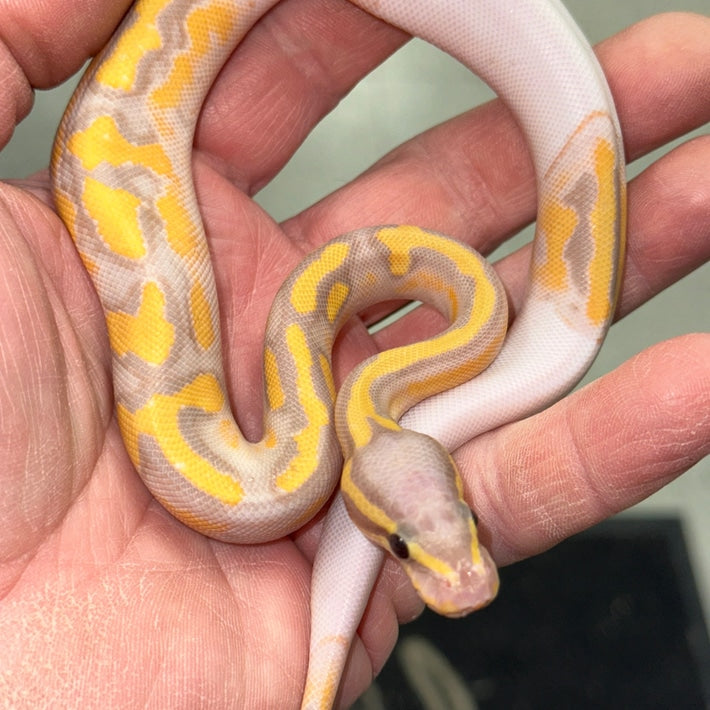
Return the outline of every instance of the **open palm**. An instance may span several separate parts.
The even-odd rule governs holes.
[[[310,564],[318,532],[316,524],[289,539],[259,546],[231,546],[206,539],[173,520],[148,494],[129,461],[113,416],[109,349],[99,303],[69,237],[49,204],[47,179],[41,175],[20,185],[0,185],[0,442],[5,457],[0,515],[0,695],[14,706],[297,707],[306,666]],[[403,42],[404,36],[342,1],[284,1],[255,28],[224,70],[213,91],[198,128],[194,166],[196,184],[216,268],[232,403],[246,435],[258,436],[261,418],[261,340],[269,304],[281,281],[306,252],[334,235],[367,224],[406,222],[434,228],[488,251],[535,215],[533,176],[516,126],[498,101],[459,117],[405,144],[359,179],[281,226],[274,224],[250,199],[281,167],[315,123],[357,80]],[[699,460],[710,449],[710,337],[696,334],[658,345],[542,414],[480,437],[457,453],[469,493],[482,520],[483,535],[500,564],[525,557],[645,497]],[[599,50],[619,107],[630,159],[710,119],[710,19],[679,15],[656,17],[606,42]],[[670,153],[630,185],[629,255],[619,313],[620,317],[706,260],[710,247],[710,140],[707,136]],[[13,18],[0,32],[13,60],[0,65],[7,105],[22,113],[29,85],[42,86],[64,78],[105,41],[128,3],[64,0],[38,17],[12,3],[0,2],[0,16]],[[388,566],[375,594],[348,672],[347,698],[361,691],[394,643],[397,621],[413,617],[421,606],[398,572]],[[364,355],[429,332],[439,324],[427,311],[370,339],[360,322],[349,324],[337,351],[341,373]],[[514,306],[520,303],[526,270],[524,252],[500,265]],[[0,115],[0,138],[12,131],[11,111]],[[49,26],[56,33],[52,44],[40,41]]]

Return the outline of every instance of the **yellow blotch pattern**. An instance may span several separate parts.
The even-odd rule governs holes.
[[[396,532],[397,527],[395,522],[389,517],[385,511],[368,498],[355,482],[352,475],[352,459],[347,459],[344,463],[341,478],[341,487],[343,492],[356,508],[370,521],[388,535]]]
[[[393,398],[393,409],[405,409],[411,406],[411,402],[417,402],[429,397],[433,394],[447,390],[471,379],[484,370],[493,360],[502,346],[506,331],[504,328],[476,358],[465,361],[455,368],[444,368],[426,377],[422,376],[418,381],[411,383],[399,397]]]
[[[192,511],[174,506],[170,502],[160,499],[160,503],[165,507],[168,512],[187,526],[209,537],[214,537],[229,531],[230,527],[230,523],[212,521],[195,513]]]
[[[173,108],[179,105],[185,92],[190,91],[195,79],[195,71],[203,62],[215,39],[222,44],[228,41],[238,16],[235,5],[218,1],[206,7],[197,8],[187,16],[186,28],[190,41],[190,45],[183,54],[175,58],[171,71],[166,81],[151,94],[150,101],[161,109]]]
[[[220,420],[218,428],[221,439],[227,446],[234,449],[238,448],[242,440],[241,435],[235,424],[235,422],[230,418],[225,417]]]
[[[422,379],[417,386],[417,400],[458,385],[470,378],[472,369],[484,367],[486,358],[492,358],[498,350],[504,335],[503,331],[495,337],[478,360],[457,367],[447,366],[447,356],[472,341],[489,322],[498,302],[496,289],[489,279],[481,262],[473,257],[469,250],[452,240],[440,242],[439,251],[454,262],[461,273],[470,276],[476,285],[475,304],[467,320],[460,327],[452,329],[426,341],[382,352],[363,368],[361,375],[353,386],[346,410],[347,425],[355,447],[369,443],[372,433],[370,420],[390,429],[398,428],[389,413],[376,411],[376,404],[372,397],[373,385],[380,377],[407,370],[424,359],[438,358],[442,369],[434,376]],[[389,246],[393,244],[400,250],[408,250],[432,241],[425,231],[412,227],[380,230],[380,238]],[[408,401],[412,392],[405,392],[396,404],[398,409],[410,405]],[[393,412],[396,419],[402,412]]]
[[[96,74],[96,78],[98,82],[112,88],[125,91],[131,91],[135,86],[136,72],[141,60],[153,50],[159,49],[162,45],[162,39],[155,23],[157,17],[167,6],[171,4],[172,0],[153,0],[153,2],[138,2],[133,10],[138,20],[118,36],[118,40],[111,54],[103,60]]]
[[[153,365],[161,365],[166,361],[174,344],[175,336],[174,326],[165,319],[165,296],[155,282],[149,282],[144,286],[140,305],[137,314],[110,312],[106,314],[106,318],[111,346],[116,355],[123,357],[129,352]]]
[[[579,222],[578,213],[572,208],[564,205],[556,200],[545,200],[541,205],[538,217],[539,227],[539,238],[544,240],[545,254],[544,262],[535,266],[534,280],[540,283],[550,291],[563,291],[569,288],[569,280],[568,267],[565,259],[564,250],[572,237]]]
[[[318,465],[319,445],[322,429],[330,424],[329,410],[316,394],[311,371],[314,363],[306,335],[300,327],[294,324],[288,327],[286,334],[286,343],[296,368],[296,386],[301,406],[307,421],[306,426],[294,435],[298,452],[285,471],[277,477],[276,483],[279,488],[288,492],[296,490],[308,480]]]
[[[201,230],[192,219],[189,212],[180,198],[173,184],[171,184],[163,195],[156,200],[157,209],[163,221],[166,239],[175,253],[184,258],[190,256],[194,258],[198,250],[204,246],[201,236]]]
[[[430,248],[434,237],[428,232],[416,226],[402,225],[402,226],[382,228],[377,233],[377,237],[390,251],[389,261],[392,274],[401,276],[407,274],[411,267],[411,250],[418,248]],[[480,265],[476,259],[472,258],[470,249],[453,239],[444,239],[440,237],[437,240],[437,250],[443,255],[451,260],[463,274],[473,277],[479,276],[481,272]]]
[[[452,285],[433,273],[424,273],[418,272],[411,280],[407,280],[404,285],[404,289],[411,290],[417,287],[424,287],[431,292],[438,292],[445,295],[450,305],[450,319],[454,320],[458,317],[459,303],[459,297]]]
[[[272,428],[265,433],[263,440],[263,445],[268,449],[272,449],[276,447],[278,443],[278,438],[275,431]]]
[[[319,356],[319,360],[324,381],[328,389],[331,402],[335,402],[336,396],[336,389],[330,362],[327,357],[326,357],[321,353]]]
[[[237,505],[243,498],[244,493],[240,484],[231,476],[221,472],[192,449],[181,434],[179,416],[183,408],[199,409],[209,414],[217,413],[224,408],[225,398],[219,383],[212,374],[201,374],[174,395],[155,394],[140,410],[132,413],[119,404],[117,408],[119,423],[133,462],[139,461],[139,435],[151,436],[155,440],[171,466],[195,487],[226,505]],[[240,436],[235,429],[230,436]]]
[[[615,257],[615,240],[609,223],[616,220],[616,212],[617,198],[615,186],[616,158],[612,147],[607,141],[599,140],[594,153],[594,161],[598,190],[598,197],[590,217],[591,221],[594,245],[594,254],[589,265],[589,295],[587,303],[587,316],[594,325],[602,325],[610,316],[614,306],[615,284],[610,284],[610,275],[614,273]],[[622,245],[624,232],[622,230]]]
[[[285,395],[282,384],[276,356],[271,348],[266,348],[264,352],[264,373],[266,388],[267,398],[270,410],[276,410],[282,407],[285,402]]]
[[[172,172],[172,165],[162,146],[157,143],[142,145],[136,145],[127,141],[121,133],[112,117],[108,116],[99,116],[85,130],[74,133],[69,139],[67,145],[68,150],[80,160],[87,171],[91,171],[104,162],[113,166],[132,164],[145,166],[153,173],[166,176]]]
[[[139,221],[138,211],[142,204],[135,195],[123,189],[110,187],[88,176],[84,183],[82,198],[87,213],[96,224],[97,231],[108,248],[115,254],[134,260],[138,260],[144,257],[147,251]]]
[[[402,226],[391,228],[385,228],[378,231],[377,235],[378,239],[386,245],[390,251],[389,262],[389,267],[392,274],[396,276],[401,276],[407,273],[410,268],[410,260],[409,249],[413,246],[408,239],[402,244],[403,237],[419,236],[424,237],[426,233],[416,227]]]
[[[213,344],[216,338],[215,330],[213,326],[212,312],[202,284],[198,280],[192,286],[190,292],[190,307],[193,329],[197,343],[205,350],[208,350]]]
[[[338,242],[325,246],[319,258],[311,262],[307,266],[296,280],[292,289],[290,300],[292,306],[298,314],[313,313],[318,307],[318,288],[322,280],[342,265],[350,250],[349,245]]]
[[[342,282],[334,283],[329,292],[326,303],[327,315],[329,322],[333,323],[338,316],[342,307],[345,302],[350,291],[350,289],[348,285]]]
[[[55,201],[57,210],[73,239],[74,239],[77,232],[76,225],[77,208],[71,199],[68,198],[65,193],[58,192],[55,196]]]

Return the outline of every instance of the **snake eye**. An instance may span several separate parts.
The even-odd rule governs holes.
[[[473,521],[474,525],[478,526],[479,522],[479,520],[478,516],[473,509],[470,509],[471,516]]]
[[[388,538],[388,543],[393,554],[400,559],[407,559],[409,556],[409,550],[406,542],[397,534],[391,534]]]

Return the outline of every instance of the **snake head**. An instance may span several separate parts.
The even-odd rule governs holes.
[[[345,465],[342,480],[342,495],[352,520],[368,538],[394,556],[403,567],[421,598],[433,610],[446,616],[460,617],[486,605],[495,597],[498,587],[498,577],[495,565],[487,550],[479,544],[475,516],[464,500],[461,480],[452,457],[433,438],[408,430],[377,430],[367,445],[356,449]]]

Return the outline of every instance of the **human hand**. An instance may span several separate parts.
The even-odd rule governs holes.
[[[229,546],[206,539],[176,523],[147,493],[129,463],[112,414],[109,353],[99,304],[66,232],[48,207],[46,180],[37,177],[20,188],[4,185],[0,202],[2,273],[0,432],[8,460],[0,537],[3,647],[0,653],[0,693],[18,704],[285,707],[297,705],[305,671],[310,563],[317,534],[316,525],[288,540],[252,547]],[[365,223],[410,222],[438,228],[487,251],[534,215],[534,184],[520,137],[499,103],[464,115],[404,145],[361,178],[279,228],[247,196],[271,179],[319,117],[358,79],[402,41],[402,35],[344,3],[284,2],[246,39],[216,85],[199,127],[195,165],[197,187],[215,258],[234,407],[247,435],[258,434],[262,327],[275,289],[303,254],[330,237]],[[708,337],[693,336],[662,344],[545,413],[477,439],[458,453],[487,540],[500,564],[529,555],[649,494],[707,453]],[[707,18],[657,18],[607,42],[601,51],[618,104],[630,159],[708,119],[707,90],[710,73]],[[707,160],[710,144],[706,137],[667,156],[630,186],[629,260],[619,313],[623,315],[707,258]],[[63,78],[106,40],[125,5],[93,1],[80,10],[56,1],[42,14],[3,8],[5,41],[22,71],[38,86]],[[369,655],[356,648],[346,692],[361,690],[373,664],[379,668],[394,639],[397,619],[410,618],[421,607],[397,571],[386,570],[361,633]],[[338,348],[341,373],[364,355],[435,327],[424,310],[370,341],[360,323],[350,324]],[[514,257],[500,266],[516,305],[525,279],[524,258]],[[22,82],[11,66],[3,89],[22,103]],[[51,47],[40,40],[48,26],[59,40]],[[484,186],[477,194],[466,194],[469,185]]]

